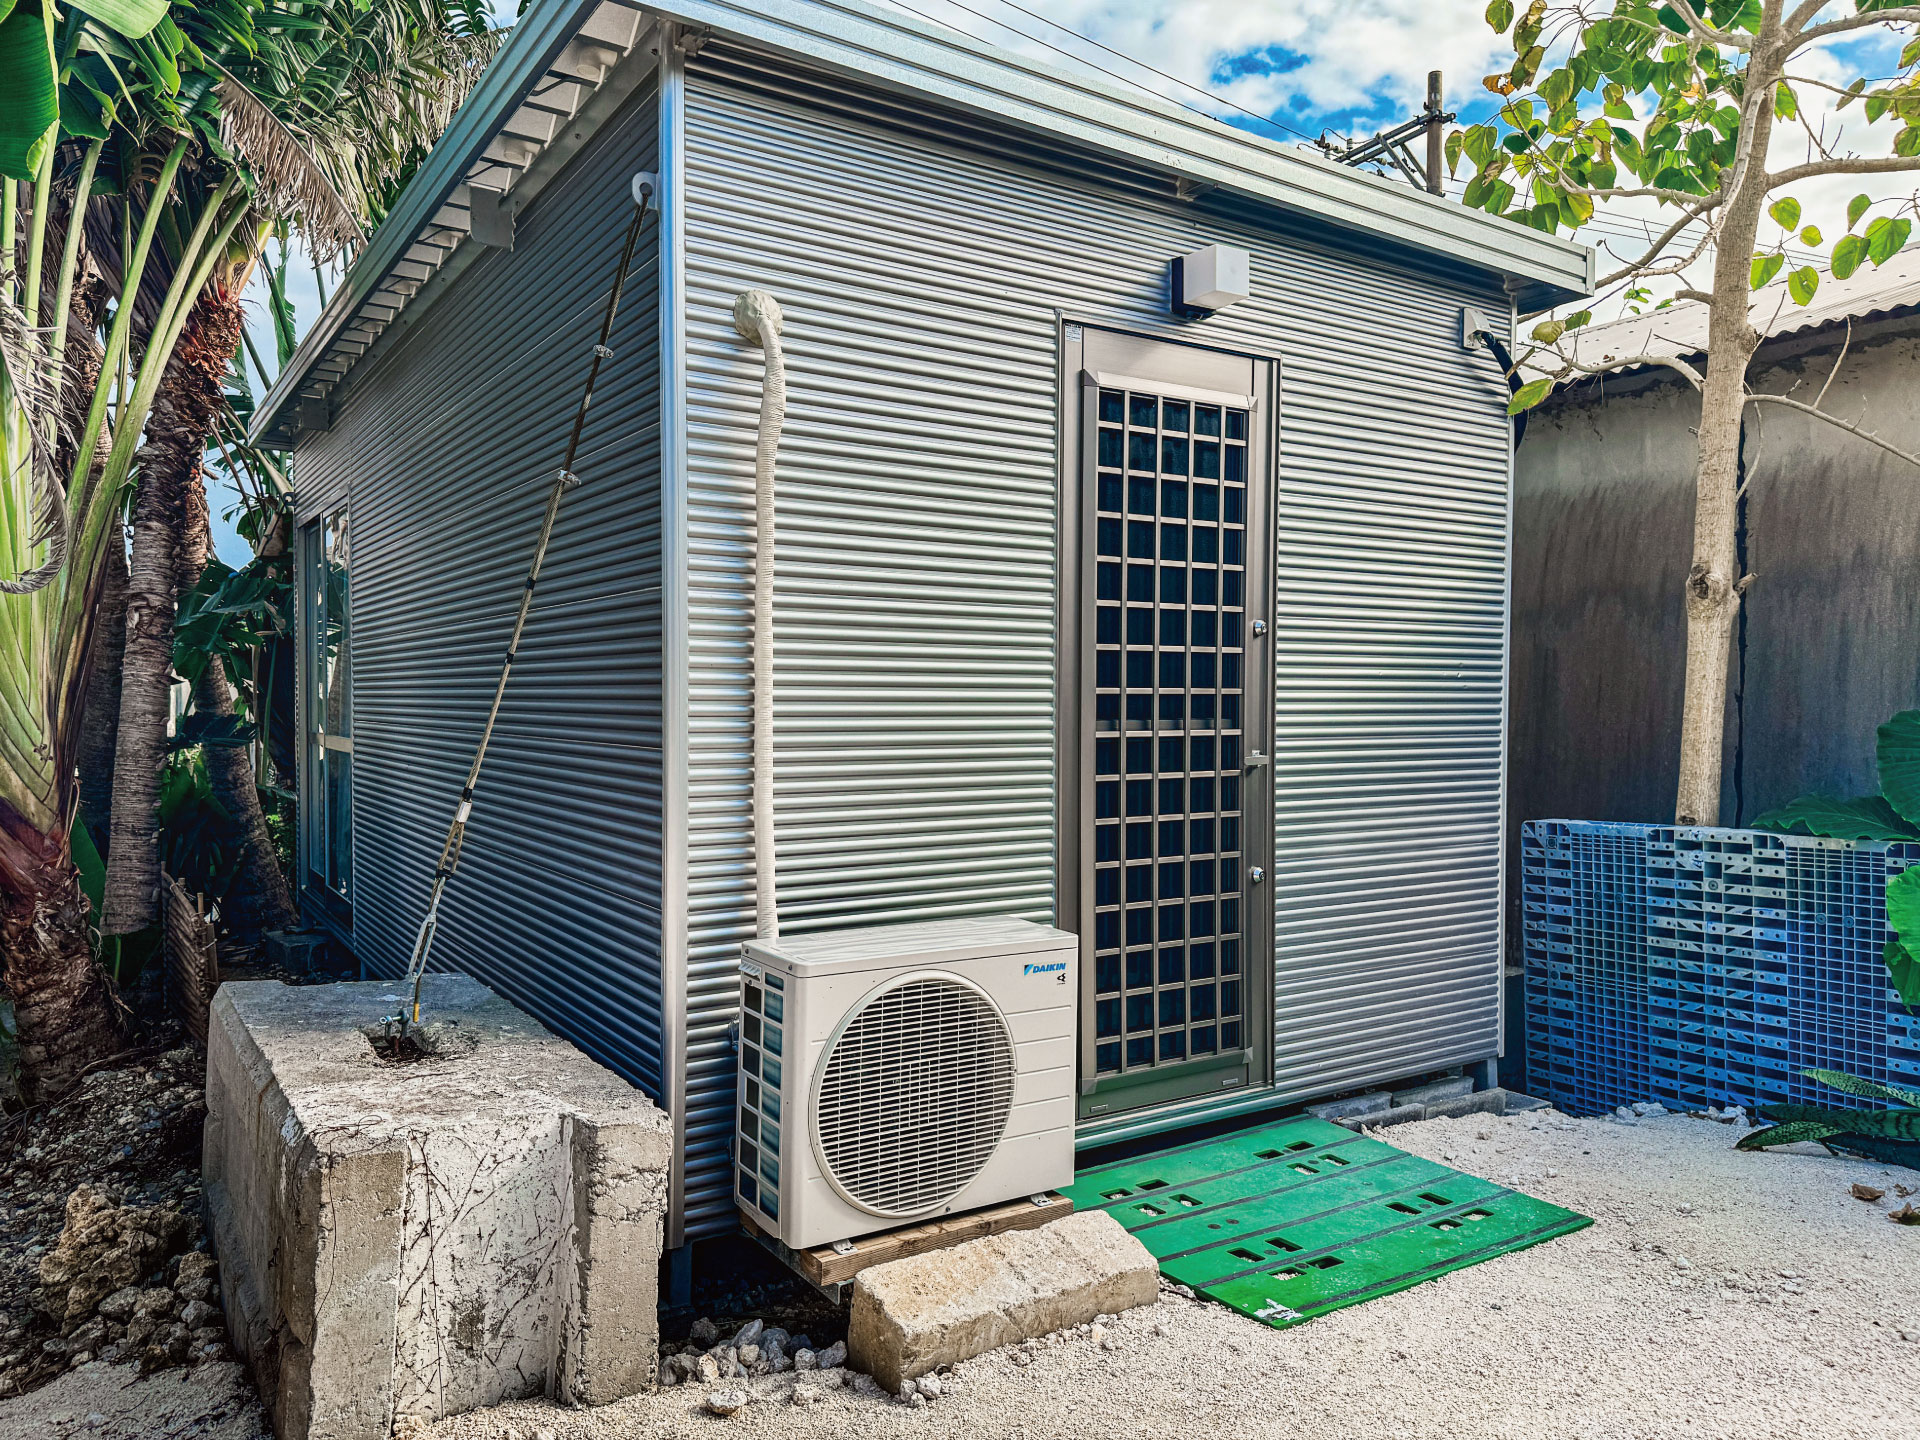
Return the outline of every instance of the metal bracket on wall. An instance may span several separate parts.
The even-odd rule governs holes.
[[[296,408],[296,424],[301,431],[311,431],[324,432],[330,429],[332,419],[330,399],[326,397],[302,398]]]
[[[470,235],[479,244],[512,251],[515,225],[513,212],[508,206],[506,193],[470,185]]]
[[[656,208],[659,192],[659,180],[657,172],[637,172],[632,176],[631,185],[632,198],[643,212]]]
[[[1486,336],[1496,333],[1491,322],[1481,311],[1471,306],[1462,307],[1460,316],[1461,324],[1460,343],[1463,349],[1476,350],[1486,348]]]

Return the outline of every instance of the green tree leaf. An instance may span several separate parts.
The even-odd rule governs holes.
[[[1804,266],[1796,269],[1790,273],[1788,283],[1789,294],[1795,303],[1803,306],[1809,303],[1817,291],[1819,283],[1819,272],[1811,266]]]
[[[1464,132],[1455,130],[1446,137],[1444,150],[1449,176],[1456,174],[1464,149]]]
[[[53,58],[42,14],[15,9],[0,25],[0,95],[7,98],[0,105],[0,175],[25,180],[35,177],[47,143],[51,143],[59,113]]]
[[[1545,320],[1536,325],[1530,333],[1530,338],[1541,345],[1551,345],[1558,341],[1567,329],[1565,322],[1553,320]]]
[[[1891,809],[1912,825],[1920,826],[1920,709],[1899,712],[1878,728],[1876,734],[1876,763],[1881,792]],[[1920,929],[1914,937],[1920,940]]]
[[[1750,828],[1785,833],[1804,833],[1822,837],[1862,840],[1920,840],[1920,827],[1905,820],[1880,794],[1845,800],[1816,795],[1803,795],[1750,821]]]
[[[1799,200],[1789,196],[1777,200],[1769,209],[1768,213],[1783,229],[1792,230],[1798,226],[1802,211]]]
[[[1504,34],[1513,21],[1514,15],[1514,7],[1511,0],[1492,0],[1485,13],[1486,22],[1496,34]]]
[[[167,14],[169,0],[75,0],[76,7],[123,35],[136,38],[148,34]]]
[[[1508,415],[1517,415],[1540,404],[1552,390],[1554,382],[1549,378],[1540,378],[1527,383],[1514,393],[1508,406]]]
[[[1904,248],[1911,233],[1911,221],[1903,217],[1897,218],[1880,217],[1869,226],[1867,232],[1867,246],[1869,255],[1877,266],[1883,264]]]
[[[1834,248],[1831,259],[1831,271],[1836,279],[1845,280],[1856,272],[1867,256],[1867,242],[1860,236],[1850,234],[1842,238]]]
[[[1783,119],[1792,120],[1798,117],[1797,101],[1791,88],[1783,81],[1776,85],[1775,100],[1775,114]]]
[[[1809,225],[1801,229],[1799,236],[1801,243],[1809,247],[1817,248],[1823,245],[1824,237],[1818,227],[1813,225]]]
[[[1891,938],[1883,949],[1883,958],[1888,967],[1894,988],[1909,1010],[1920,1010],[1920,962],[1899,938]],[[1889,882],[1890,893],[1894,882]]]
[[[1750,273],[1750,284],[1755,290],[1763,287],[1777,274],[1784,264],[1784,256],[1779,253],[1757,256],[1751,262]]]

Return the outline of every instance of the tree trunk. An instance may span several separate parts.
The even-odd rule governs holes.
[[[93,958],[86,906],[64,835],[41,835],[10,810],[0,805],[0,952],[4,952],[4,979],[15,1008],[22,1096],[30,1103],[59,1096],[72,1086],[85,1066],[120,1049],[118,1022],[122,1010]]]
[[[1748,365],[1759,339],[1749,319],[1751,296],[1750,264],[1766,197],[1764,167],[1772,126],[1779,29],[1776,2],[1768,7],[1776,23],[1762,27],[1748,69],[1748,95],[1753,105],[1750,174],[1723,210],[1722,228],[1716,240],[1706,374],[1701,395],[1693,555],[1684,593],[1688,643],[1675,823],[1710,826],[1719,824],[1727,699],[1732,642],[1741,596],[1736,540],[1740,447]]]
[[[77,758],[80,815],[103,855],[108,854],[123,663],[127,637],[128,571],[124,542],[117,533],[108,540],[101,593],[96,614]]]
[[[244,318],[237,296],[209,289],[198,299],[155,397],[138,457],[139,482],[129,573],[126,645],[114,773],[111,832],[102,933],[128,935],[156,921],[160,869],[158,799],[160,773],[166,757],[173,630],[186,482],[197,475],[229,363],[238,345]]]
[[[267,931],[292,926],[297,917],[289,885],[279,865],[260,803],[249,747],[207,745],[204,750],[211,794],[232,820],[225,838],[237,854],[237,874],[221,905],[221,925],[235,943],[248,946],[260,944]],[[197,467],[182,483],[183,524],[177,556],[179,588],[184,592],[198,582],[211,552],[210,513],[203,479]],[[234,697],[220,658],[213,655],[194,686],[193,707],[198,713],[231,716],[234,712]]]

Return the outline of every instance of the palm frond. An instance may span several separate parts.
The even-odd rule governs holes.
[[[15,577],[0,580],[0,593],[29,594],[47,588],[65,563],[69,546],[69,526],[64,487],[53,443],[65,430],[59,399],[63,379],[60,359],[52,354],[46,333],[30,324],[26,313],[13,298],[11,284],[0,286],[0,365],[4,366],[6,383],[25,420],[34,499],[34,522],[28,546],[47,545],[46,557],[40,565]]]
[[[307,235],[310,249],[321,262],[331,259],[342,247],[361,241],[363,232],[348,202],[304,144],[248,87],[224,71],[216,87],[221,103],[221,140],[247,162],[259,203],[270,212],[297,220]]]

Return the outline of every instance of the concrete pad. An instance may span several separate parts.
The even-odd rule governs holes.
[[[379,1059],[365,1032],[399,1004],[388,982],[289,987],[273,982],[230,983],[219,990],[210,1014],[204,1184],[232,1338],[259,1381],[280,1440],[370,1440],[480,1406],[542,1394],[570,1404],[601,1404],[653,1385],[657,1366],[657,1272],[672,1146],[670,1122],[644,1096],[473,979],[434,975],[426,981],[424,1038],[433,1054],[410,1065]]]
[[[1372,1114],[1388,1109],[1393,1103],[1391,1091],[1375,1091],[1361,1095],[1344,1097],[1306,1106],[1306,1113],[1327,1120],[1341,1120],[1348,1117]]]
[[[1393,1092],[1393,1103],[1397,1106],[1419,1105],[1429,1106],[1461,1098],[1474,1093],[1474,1080],[1469,1076],[1461,1075]]]
[[[1507,1092],[1496,1087],[1450,1100],[1429,1104],[1426,1108],[1426,1118],[1430,1119],[1462,1117],[1475,1114],[1505,1114]]]
[[[1154,1257],[1106,1211],[1074,1213],[1035,1230],[1004,1232],[947,1249],[872,1266],[855,1276],[848,1344],[851,1363],[891,1390],[942,1365],[958,1362],[997,1348],[1156,1301],[1160,1274]]]

